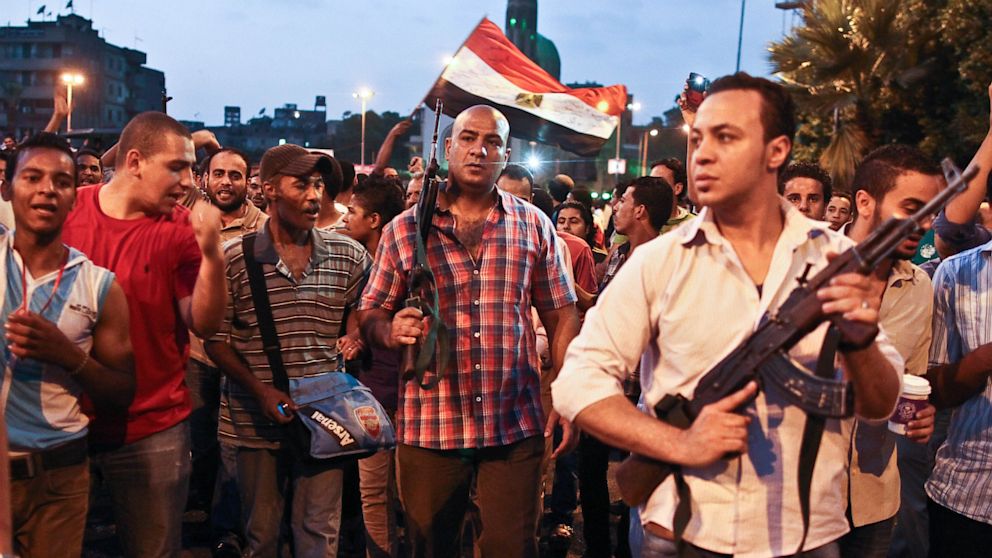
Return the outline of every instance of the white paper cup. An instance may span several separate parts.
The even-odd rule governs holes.
[[[927,379],[923,377],[905,374],[903,378],[903,389],[894,412],[888,422],[888,429],[896,434],[905,435],[907,424],[914,419],[917,413],[927,406],[929,396],[931,392],[931,387]]]

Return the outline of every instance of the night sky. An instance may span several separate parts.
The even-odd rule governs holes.
[[[315,95],[326,95],[329,118],[360,109],[350,93],[365,85],[375,91],[369,110],[409,113],[440,73],[444,57],[453,53],[483,15],[504,28],[506,0],[267,0],[74,0],[76,13],[92,20],[109,42],[147,52],[149,66],[165,72],[168,91],[174,98],[169,113],[179,118],[222,124],[224,104],[241,106],[244,121],[265,107],[268,113],[287,102],[312,109]],[[539,0],[538,31],[555,42],[562,60],[562,82],[595,81],[604,84],[624,83],[644,108],[634,116],[638,124],[669,109],[690,70],[714,77],[734,71],[741,1],[737,0]],[[749,0],[746,9],[741,68],[759,76],[770,73],[766,50],[770,41],[779,39],[797,18],[774,7],[774,0]],[[0,0],[0,22],[21,25],[44,3],[49,11],[66,13],[64,0]]]

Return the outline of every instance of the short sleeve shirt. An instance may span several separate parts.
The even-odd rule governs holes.
[[[199,271],[201,255],[190,221],[190,211],[178,204],[169,214],[125,220],[110,217],[101,210],[98,195],[103,185],[78,188],[76,204],[63,227],[63,241],[82,252],[95,264],[113,271],[125,294],[129,308],[130,334],[134,354],[136,391],[125,420],[96,413],[90,428],[93,441],[99,444],[130,443],[170,428],[188,416],[191,410],[188,390],[184,382],[188,344],[188,331],[179,313],[178,301],[192,295]]]
[[[289,378],[311,377],[336,372],[338,356],[336,342],[341,332],[346,308],[354,305],[364,285],[370,263],[366,250],[358,243],[338,233],[313,229],[311,233],[312,253],[307,269],[299,280],[295,279],[274,248],[268,225],[263,225],[258,230],[255,242],[255,257],[262,267],[284,367]],[[226,275],[229,293],[228,304],[220,330],[210,341],[230,343],[258,379],[267,384],[272,384],[272,372],[265,354],[244,257],[242,238],[236,238],[225,244]],[[284,428],[266,418],[253,395],[236,381],[228,381],[221,399],[219,435],[232,444],[245,447],[276,448],[282,443]]]

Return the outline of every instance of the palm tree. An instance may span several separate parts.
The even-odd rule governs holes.
[[[830,173],[837,187],[847,190],[856,165],[866,150],[882,141],[883,132],[879,125],[880,112],[893,100],[892,91],[908,88],[926,76],[929,68],[920,61],[920,43],[925,40],[909,15],[916,2],[901,0],[811,0],[803,5],[803,23],[788,36],[770,46],[770,58],[776,75],[790,87],[802,111],[833,119],[833,131],[830,142],[821,155],[820,162]]]

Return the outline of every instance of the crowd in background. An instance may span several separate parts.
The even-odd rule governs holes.
[[[795,123],[790,101],[766,81],[739,74],[718,82],[699,110],[682,108],[691,130],[686,157],[651,162],[649,175],[618,183],[607,202],[562,173],[540,184],[526,167],[508,162],[509,123],[497,110],[479,106],[461,112],[444,147],[448,167],[426,247],[450,340],[450,365],[425,375],[433,390],[401,377],[400,352],[426,332],[423,310],[405,305],[408,272],[418,264],[416,206],[427,175],[422,159],[411,159],[404,182],[383,150],[371,175],[356,173],[354,164],[293,145],[274,146],[258,161],[158,112],[137,115],[107,152],[73,147],[54,132],[5,139],[0,154],[4,340],[3,422],[9,458],[0,461],[0,494],[11,503],[0,511],[0,555],[80,556],[92,487],[109,491],[120,545],[127,556],[179,556],[185,510],[208,512],[215,556],[336,556],[359,515],[367,556],[456,556],[472,545],[481,556],[525,556],[568,551],[577,509],[581,511],[585,557],[791,555],[804,548],[809,556],[980,556],[992,541],[992,389],[989,378],[989,229],[986,185],[992,163],[992,130],[970,163],[978,172],[932,223],[898,247],[892,259],[852,288],[865,302],[845,311],[881,330],[873,345],[850,349],[837,359],[858,387],[858,418],[830,421],[814,476],[812,510],[800,514],[794,482],[794,412],[758,397],[760,410],[723,427],[742,433],[746,455],[772,454],[768,461],[742,465],[735,481],[714,464],[752,460],[680,457],[697,506],[683,536],[674,523],[665,485],[647,505],[630,509],[611,498],[607,470],[648,435],[636,425],[609,419],[604,401],[650,409],[662,389],[690,389],[695,379],[666,385],[679,363],[698,376],[721,355],[687,344],[725,326],[748,332],[757,316],[712,306],[735,281],[748,287],[731,295],[767,309],[779,258],[807,257],[810,265],[863,240],[890,218],[907,218],[946,186],[940,166],[913,146],[887,145],[865,155],[849,192],[833,190],[830,175],[813,162],[788,162]],[[288,448],[285,429],[298,407],[274,382],[247,276],[248,246],[262,267],[286,372],[291,379],[348,372],[368,387],[397,426],[398,447],[351,462],[305,460]],[[779,217],[788,254],[767,261],[759,282],[751,266],[761,258],[731,241],[733,227],[752,228],[764,210]],[[896,434],[887,426],[906,375],[927,379],[931,391]],[[740,517],[754,497],[768,518]],[[756,439],[752,427],[774,433],[781,423],[782,438]],[[714,197],[729,182],[743,184],[727,199]],[[736,123],[752,112],[758,129]],[[829,245],[807,248],[819,234]]]

